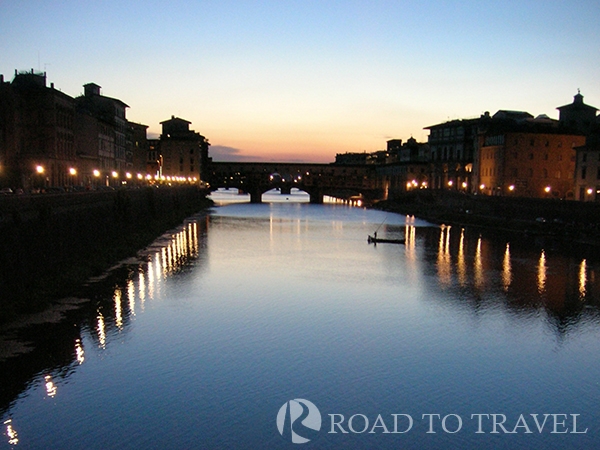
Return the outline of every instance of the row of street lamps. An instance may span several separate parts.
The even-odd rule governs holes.
[[[137,173],[136,178],[140,181],[146,181],[151,183],[156,182],[177,182],[182,183],[186,182],[190,183],[194,183],[198,181],[198,177],[170,176],[160,175],[158,174],[154,175],[148,174],[144,175],[140,173]],[[36,165],[35,170],[38,175],[43,176],[45,172],[44,166],[40,165]],[[94,178],[99,179],[102,175],[102,171],[95,169],[91,172]],[[67,170],[71,176],[76,176],[78,173],[78,169],[71,167]],[[132,172],[125,172],[125,179],[123,183],[134,178]],[[120,179],[119,172],[112,170],[110,176],[114,179]],[[109,175],[106,175],[108,181]]]

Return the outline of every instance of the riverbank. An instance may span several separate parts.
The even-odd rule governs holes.
[[[0,323],[6,323],[21,315],[44,311],[59,299],[72,294],[73,287],[82,284],[91,277],[99,275],[118,262],[135,254],[167,230],[179,224],[186,218],[212,205],[205,192],[194,187],[162,188],[148,188],[143,189],[50,196],[13,197],[1,200],[0,241],[0,281],[2,288]]]
[[[456,193],[452,192],[419,190],[411,192],[393,199],[379,202],[373,207],[382,210],[415,216],[437,224],[447,224],[488,228],[539,236],[546,236],[580,244],[600,246],[600,204],[548,199],[538,199],[511,197],[494,197]]]

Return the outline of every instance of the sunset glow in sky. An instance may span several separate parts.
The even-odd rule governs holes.
[[[255,1],[203,0],[142,1],[110,0],[99,2],[31,0],[0,2],[0,71],[9,82],[16,70],[46,70],[49,82],[73,97],[83,93],[82,85],[93,81],[101,86],[103,95],[118,98],[129,105],[127,119],[148,125],[151,137],[160,134],[160,122],[174,115],[192,122],[191,128],[206,136],[212,144],[211,154],[215,159],[332,162],[336,153],[383,150],[391,138],[427,140],[427,126],[453,119],[474,117],[501,109],[523,110],[558,118],[556,107],[569,104],[580,87],[585,103],[600,108],[600,4],[595,0],[559,2],[535,1],[350,1],[304,0]]]

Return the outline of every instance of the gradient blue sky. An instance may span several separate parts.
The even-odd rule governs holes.
[[[22,1],[0,0],[0,72],[10,81],[15,70],[45,70],[55,87],[74,97],[82,93],[84,84],[92,81],[102,86],[102,93],[128,103],[128,119],[148,125],[150,134],[160,134],[159,122],[176,115],[192,122],[192,128],[209,138],[215,159],[309,161],[333,162],[336,153],[383,150],[389,138],[426,140],[428,132],[422,128],[451,119],[473,117],[500,109],[522,110],[558,118],[557,107],[571,102],[579,87],[586,103],[600,108],[600,4],[598,0],[580,1],[343,1],[183,1]]]

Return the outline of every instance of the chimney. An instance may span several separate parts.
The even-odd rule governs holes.
[[[50,84],[50,88],[54,90],[54,84],[52,81]]]

